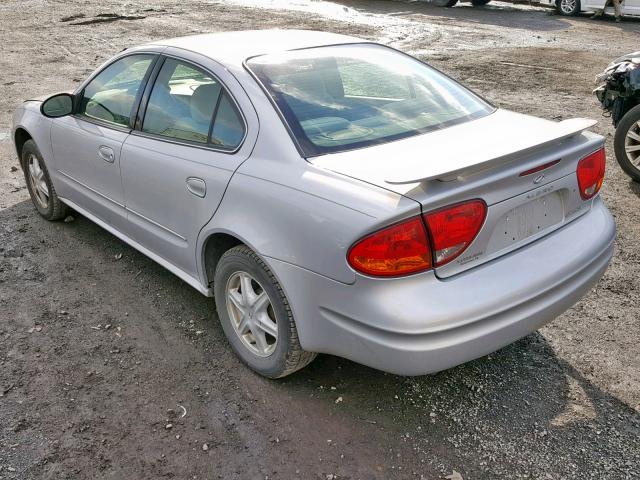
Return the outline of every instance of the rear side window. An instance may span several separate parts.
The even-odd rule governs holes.
[[[132,55],[117,60],[99,73],[84,89],[79,113],[93,119],[99,120],[123,126],[129,126],[133,107],[142,82],[153,60],[153,55]]]
[[[222,96],[215,119],[212,131],[211,139],[211,143],[222,148],[229,149],[235,149],[241,143],[244,136],[244,126],[241,117],[233,105],[229,97],[225,92]]]
[[[239,114],[217,79],[203,70],[191,64],[172,58],[166,58],[154,84],[147,106],[141,131],[159,136],[232,150],[238,146],[244,137],[244,125]]]

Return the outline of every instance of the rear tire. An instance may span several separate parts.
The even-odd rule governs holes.
[[[287,299],[279,283],[269,268],[256,253],[244,245],[239,245],[225,252],[216,267],[214,282],[214,292],[217,312],[223,329],[229,342],[236,353],[252,370],[268,378],[280,378],[291,374],[309,364],[318,354],[304,351],[300,344],[294,319]]]
[[[619,122],[615,132],[614,141],[614,150],[616,158],[623,171],[635,181],[640,183],[640,105],[637,105],[626,113]],[[637,148],[639,149],[627,153],[627,148]]]
[[[34,205],[41,216],[50,221],[60,220],[66,217],[67,211],[67,207],[58,197],[41,154],[37,146],[33,140],[27,140],[23,146],[21,156],[21,163],[23,170],[27,187]]]
[[[556,9],[559,14],[563,16],[575,16],[579,14],[581,10],[581,5],[580,0],[556,0]]]

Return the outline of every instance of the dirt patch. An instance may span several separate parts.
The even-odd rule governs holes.
[[[141,20],[147,17],[144,15],[124,15],[112,13],[102,13],[98,14],[93,18],[85,20],[79,20],[70,22],[69,25],[88,25],[100,23],[107,23],[119,21],[124,20]],[[76,18],[84,18],[84,15],[81,17],[76,16]],[[69,21],[62,19],[61,22]]]

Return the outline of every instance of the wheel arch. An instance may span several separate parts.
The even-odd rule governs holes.
[[[626,97],[622,104],[619,112],[615,115],[613,119],[614,127],[616,127],[622,119],[629,111],[635,107],[640,104],[640,92],[634,92],[634,96]]]
[[[29,140],[33,140],[33,136],[23,127],[20,126],[16,128],[14,135],[14,143],[18,157],[21,164],[22,154],[22,150],[25,143]]]
[[[225,252],[234,247],[242,244],[246,245],[254,251],[254,249],[238,236],[226,231],[215,231],[208,234],[204,240],[201,250],[201,254],[202,270],[204,275],[205,283],[208,287],[212,287],[216,268],[220,259]]]

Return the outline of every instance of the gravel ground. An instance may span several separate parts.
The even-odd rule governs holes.
[[[502,107],[554,119],[582,116],[600,118],[601,113],[591,93],[593,78],[613,57],[637,49],[640,22],[626,19],[621,23],[555,16],[540,8],[496,2],[483,9],[464,4],[448,10],[416,2],[354,1],[323,3],[310,0],[284,1],[105,0],[98,2],[30,0],[4,0],[0,5],[0,393],[0,479],[293,479],[467,479],[520,478],[549,479],[628,479],[640,477],[640,307],[633,299],[639,292],[640,187],[623,176],[610,153],[603,197],[618,221],[617,254],[603,279],[580,303],[540,331],[492,355],[433,376],[410,378],[387,375],[335,357],[321,356],[308,368],[282,381],[267,381],[246,370],[232,354],[219,327],[213,302],[79,215],[69,223],[47,223],[34,212],[10,140],[10,117],[17,104],[27,97],[71,88],[101,62],[124,47],[159,38],[228,29],[295,27],[328,30],[384,41],[422,57]],[[607,137],[608,152],[612,152],[610,121],[602,119],[595,130]]]

